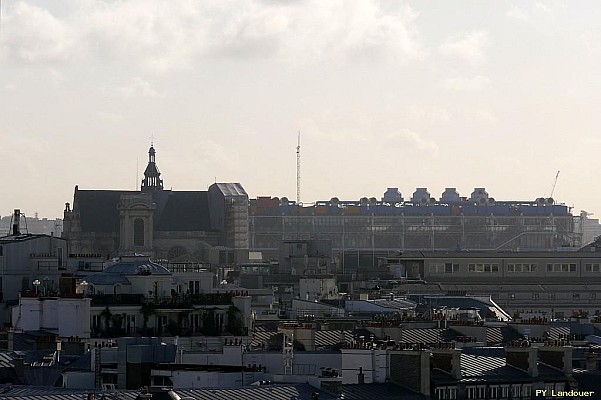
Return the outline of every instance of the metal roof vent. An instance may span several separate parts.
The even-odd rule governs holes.
[[[416,204],[421,204],[425,205],[430,203],[431,199],[430,193],[428,192],[427,188],[416,188],[416,190],[413,194],[412,198],[412,202]]]
[[[386,192],[383,195],[382,200],[383,202],[392,203],[396,203],[403,202],[403,200],[401,192],[396,187],[394,188],[387,188]]]
[[[461,202],[460,201],[460,196],[456,189],[457,188],[445,188],[444,192],[442,194],[441,201],[447,203]]]
[[[489,198],[489,194],[486,192],[485,188],[475,188],[471,195],[470,200],[478,204],[485,204],[487,203]]]

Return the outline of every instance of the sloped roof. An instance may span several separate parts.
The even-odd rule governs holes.
[[[342,388],[345,400],[366,400],[370,399],[387,400],[399,399],[408,400],[419,400],[426,399],[425,396],[411,391],[395,384],[375,384],[361,384],[343,385]]]
[[[217,186],[224,195],[225,196],[245,196],[247,197],[248,195],[240,183],[216,183],[215,185]]]
[[[334,399],[335,397],[319,391],[307,385],[302,385],[270,385],[232,389],[209,390],[205,389],[179,390],[174,390],[180,397],[191,397],[197,400],[246,400],[250,399],[257,400],[271,400],[310,399],[313,392],[320,392],[320,399]]]
[[[121,274],[100,272],[99,273],[95,273],[84,277],[83,280],[90,284],[95,285],[113,285],[117,284],[126,285],[131,285],[131,282]]]
[[[521,336],[516,330],[508,326],[502,327],[487,327],[486,334],[486,340],[488,345],[493,344],[497,344],[508,343],[511,341],[519,339]]]
[[[155,230],[162,231],[211,231],[210,216],[208,196],[208,192],[204,191],[156,191],[152,194],[156,197],[166,196],[159,204],[157,201],[154,218]],[[165,203],[163,207],[157,205]]]
[[[51,238],[54,240],[61,240],[65,241],[67,240],[59,237],[42,234],[38,234],[22,233],[18,235],[9,235],[0,237],[0,244],[8,244],[20,242],[41,238]]]
[[[337,345],[341,343],[348,343],[352,342],[353,338],[353,332],[350,330],[341,331],[339,330],[334,330],[322,331],[320,330],[315,332],[315,347],[322,347],[333,346]]]
[[[154,213],[154,229],[160,231],[211,231],[208,195],[207,191],[182,191],[156,190],[151,192],[156,206]],[[104,190],[76,190],[75,195],[74,211],[76,207],[79,214],[82,232],[91,232],[112,233],[120,231],[120,217],[118,207],[121,195],[138,194],[142,192],[134,191]]]
[[[401,330],[401,336],[400,343],[420,343],[433,344],[438,343],[444,341],[442,335],[443,329],[431,328],[426,328],[422,329],[405,329]]]
[[[152,275],[172,275],[172,273],[166,268],[147,259],[129,259],[123,256],[119,262],[108,267],[100,274],[109,275],[116,275],[125,276],[138,275],[146,272]]]
[[[316,389],[306,384],[282,384],[280,385],[270,385],[247,387],[232,389],[177,389],[172,391],[180,397],[189,397],[199,400],[275,400],[310,399],[312,393],[319,392],[321,400],[333,400],[338,398]],[[8,398],[37,400],[41,399],[58,400],[85,400],[90,390],[82,390],[53,387],[18,386],[6,387],[0,391],[0,398]],[[119,398],[123,400],[133,400],[138,398],[140,390],[118,390]],[[112,392],[100,392],[96,395],[106,394],[107,398],[112,398]],[[154,398],[159,398],[158,393],[151,392]],[[359,397],[351,397],[355,400],[361,399]]]
[[[550,328],[549,333],[549,338],[553,340],[557,340],[557,339],[569,337],[571,333],[571,330],[569,326],[555,326]]]
[[[268,330],[262,327],[257,327],[252,335],[251,346],[256,347],[262,346],[263,342],[269,346],[270,343],[276,344],[274,342],[278,339],[278,334],[277,330]],[[281,347],[281,340],[279,342]]]
[[[89,232],[100,232],[104,233],[119,232],[119,211],[117,208],[121,194],[133,194],[137,192],[129,191],[95,190],[77,190],[75,194],[74,210],[76,206],[80,216],[80,222],[82,231]]]
[[[372,301],[373,303],[383,307],[395,309],[415,309],[416,303],[412,301],[397,298],[393,300],[381,299],[376,299]]]
[[[519,369],[507,364],[504,356],[498,356],[488,355],[489,350],[504,352],[502,348],[483,348],[479,349],[474,349],[471,353],[462,352],[461,357],[462,382],[502,382],[507,383],[514,382],[545,381],[560,381],[568,379],[563,373],[555,368],[551,367],[539,362],[538,365],[539,377],[532,377],[525,371]],[[448,373],[438,369],[433,369],[431,376],[433,381],[437,384],[444,384],[456,382]]]

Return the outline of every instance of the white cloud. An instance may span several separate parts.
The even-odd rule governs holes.
[[[469,123],[495,124],[499,122],[499,118],[491,111],[487,108],[483,107],[470,107],[468,108],[463,108],[460,112],[465,121]]]
[[[187,155],[190,159],[188,164],[197,165],[207,170],[221,171],[227,173],[231,171],[232,166],[236,165],[239,159],[239,155],[238,152],[232,149],[225,143],[220,143],[211,139],[204,139],[200,141],[193,143],[191,147],[193,151],[187,153]],[[216,165],[221,167],[217,169],[213,168]]]
[[[159,93],[155,90],[149,82],[139,77],[135,77],[131,82],[117,89],[118,93],[126,97],[136,96],[151,97],[158,97]]]
[[[533,5],[531,4],[527,5],[525,3],[521,6],[512,5],[506,13],[506,17],[518,21],[533,23],[539,23],[544,20],[549,21],[555,19],[556,14],[562,13],[561,12],[562,5],[555,3],[552,7],[544,3],[538,2]]]
[[[261,2],[257,0],[209,0],[202,2],[187,0],[168,2],[158,0],[107,2],[81,0],[77,7],[68,8],[59,16],[53,15],[44,8],[20,2],[5,9],[6,17],[3,26],[3,47],[10,60],[31,64],[62,61],[73,62],[92,55],[102,63],[113,61],[140,66],[149,70],[161,72],[191,66],[204,57],[251,58],[272,58],[293,63],[319,60],[335,57],[349,57],[369,60],[375,57],[386,57],[401,63],[422,57],[425,53],[418,40],[414,25],[417,14],[408,5],[391,11],[380,8],[378,1],[337,1],[326,3],[315,0],[287,4]]]
[[[546,13],[551,13],[552,11],[550,7],[542,3],[538,2],[535,5],[536,9],[540,10]]]
[[[469,78],[462,77],[448,78],[443,81],[443,85],[446,89],[458,91],[466,91],[470,92],[477,91],[481,91],[487,88],[491,85],[490,79],[484,76],[479,75]]]
[[[590,32],[586,32],[582,34],[581,34],[579,38],[582,44],[587,51],[591,54],[597,53],[601,50],[601,46],[597,40],[594,34]]]
[[[20,63],[28,64],[51,63],[68,60],[67,59],[76,46],[77,34],[68,23],[57,18],[44,9],[27,4],[23,2],[18,2],[14,6],[3,12],[1,50],[8,58]]]
[[[473,65],[476,66],[483,64],[485,60],[485,48],[488,44],[488,36],[486,32],[482,31],[477,31],[468,34],[464,37],[459,38],[455,37],[447,39],[440,47],[440,52],[444,55],[452,57],[458,57],[467,61]]]
[[[42,176],[45,167],[39,161],[48,158],[50,154],[57,151],[52,140],[44,138],[33,137],[22,135],[8,135],[0,134],[0,139],[7,149],[18,149],[18,151],[7,151],[0,163],[0,168],[7,170],[13,169],[17,165],[27,174],[23,174],[29,180],[34,180]]]
[[[512,5],[510,9],[506,12],[506,16],[509,18],[520,21],[529,21],[531,17],[530,16],[524,9],[515,5]]]
[[[402,129],[392,133],[386,135],[386,139],[405,146],[410,146],[429,154],[435,157],[438,156],[439,148],[437,144],[433,141],[427,139],[418,133],[414,131],[407,129]]]
[[[67,77],[61,72],[58,70],[54,68],[50,68],[48,71],[48,76],[49,74],[50,79],[55,85],[59,85],[67,81]]]
[[[114,124],[122,122],[124,119],[123,115],[117,113],[104,111],[100,111],[96,113],[97,117],[102,120],[107,121]]]
[[[401,111],[401,119],[406,120],[409,122],[418,123],[445,124],[451,122],[453,115],[447,108],[434,105],[422,104],[424,105],[412,105]]]

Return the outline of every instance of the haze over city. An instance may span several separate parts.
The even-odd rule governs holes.
[[[557,171],[561,172],[552,197],[578,210],[597,212],[601,188],[595,184],[601,140],[597,132],[601,92],[598,68],[601,58],[600,4],[592,1],[581,2],[379,1],[111,1],[67,0],[58,2],[2,1],[0,44],[0,138],[3,150],[0,167],[3,184],[0,214],[5,215],[14,208],[52,218],[61,216],[65,202],[72,202],[74,185],[84,189],[139,189],[150,143],[154,142],[165,187],[177,190],[204,190],[214,181],[241,182],[251,196],[296,196],[296,132],[302,132],[301,200],[380,198],[387,187],[398,187],[406,199],[418,187],[427,187],[436,199],[447,186],[468,197],[475,187],[485,187],[496,200],[532,200],[550,195]]]

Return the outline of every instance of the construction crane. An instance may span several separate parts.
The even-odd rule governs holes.
[[[296,173],[297,177],[296,188],[296,200],[297,204],[300,204],[300,152],[300,130],[298,133],[298,140],[296,149],[297,161],[297,169]]]
[[[554,192],[558,179],[560,172],[559,170],[558,170],[555,177],[551,192],[549,196],[549,198],[552,198]]]

